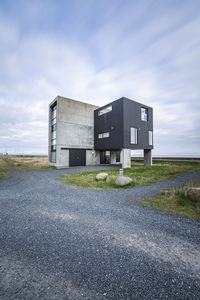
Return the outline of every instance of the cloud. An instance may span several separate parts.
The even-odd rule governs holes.
[[[43,21],[41,17],[47,3],[42,4],[20,1],[22,22],[13,9],[11,16],[7,13],[0,13],[0,53],[1,57],[0,90],[0,112],[1,116],[0,141],[0,152],[6,148],[10,151],[22,151],[42,153],[47,153],[48,121],[48,104],[58,95],[64,96],[99,105],[105,104],[122,96],[126,96],[132,99],[154,107],[154,129],[155,153],[160,154],[175,153],[199,153],[199,98],[200,90],[198,81],[200,76],[200,38],[198,32],[200,23],[197,12],[193,6],[186,2],[180,5],[175,4],[162,7],[158,5],[154,11],[152,7],[152,1],[145,1],[131,2],[115,1],[108,5],[108,10],[102,5],[88,1],[82,13],[76,10],[81,2],[77,2],[70,7],[63,6],[63,11],[69,11],[79,19],[81,26],[77,25],[76,20],[71,17],[69,21],[64,19],[56,26],[56,21],[48,22],[49,17],[58,21],[63,13],[60,8],[54,1],[50,3]],[[30,24],[26,21],[30,17]]]

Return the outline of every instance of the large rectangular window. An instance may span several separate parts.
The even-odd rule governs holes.
[[[98,111],[98,116],[100,116],[109,112],[112,111],[112,105],[106,107],[105,108]]]
[[[137,144],[138,140],[138,129],[133,127],[131,127],[131,134],[130,132],[131,137],[130,135],[131,144]]]
[[[152,131],[148,131],[149,139],[149,145],[152,146],[153,146],[153,132]]]
[[[104,138],[108,138],[110,136],[109,132],[104,132],[106,133],[102,133],[98,134],[98,138],[100,139]]]
[[[141,119],[142,121],[146,121],[147,123],[148,119],[148,109],[143,107],[141,109]]]

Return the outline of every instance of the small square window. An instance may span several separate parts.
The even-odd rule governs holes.
[[[101,139],[103,138],[103,134],[101,133],[102,134],[98,134],[98,138]]]

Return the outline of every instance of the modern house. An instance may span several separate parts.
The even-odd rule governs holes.
[[[131,167],[131,150],[144,149],[144,163],[148,166],[152,166],[153,132],[153,109],[150,107],[124,97],[114,101],[102,107],[100,107],[74,100],[58,96],[49,104],[49,164],[60,168],[64,167],[90,165],[110,163],[113,164],[122,164],[123,167]]]

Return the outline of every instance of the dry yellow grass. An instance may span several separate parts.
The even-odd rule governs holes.
[[[7,157],[0,157],[0,179],[4,177],[8,172],[10,170],[13,168],[29,168],[38,170],[53,169],[54,167],[48,165],[48,157],[46,156],[40,156],[26,157],[11,156]]]
[[[14,166],[18,166],[17,163],[22,164],[29,165],[37,167],[46,166],[48,166],[48,157],[46,156],[38,156],[28,157],[24,157],[12,156],[11,159],[13,159],[15,161]]]

